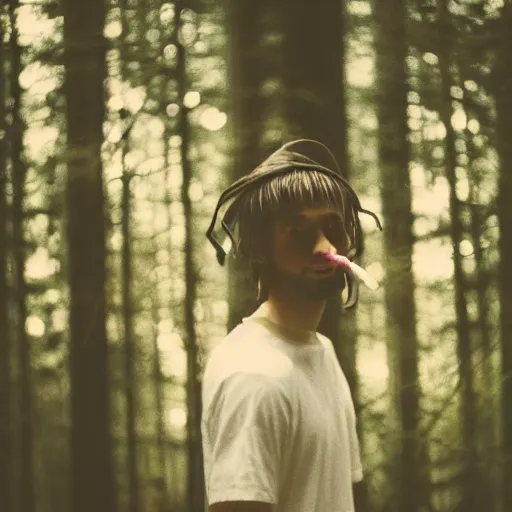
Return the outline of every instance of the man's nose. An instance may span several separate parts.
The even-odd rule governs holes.
[[[319,252],[324,252],[334,254],[337,252],[336,249],[330,241],[325,235],[323,231],[320,230],[317,234],[316,239],[314,246],[314,253]]]

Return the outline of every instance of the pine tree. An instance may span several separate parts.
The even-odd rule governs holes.
[[[12,345],[9,309],[9,282],[7,261],[8,241],[8,223],[9,215],[7,197],[7,141],[6,102],[7,98],[5,69],[7,69],[6,62],[7,53],[3,43],[5,31],[3,14],[0,10],[0,324],[2,328],[0,332],[0,419],[0,451],[1,455],[0,460],[0,510],[7,512],[12,512],[11,503],[11,498],[13,467],[12,468],[13,455],[11,433],[12,422],[11,415],[11,357]]]
[[[187,453],[188,457],[187,478],[187,504],[188,510],[201,510],[205,502],[201,436],[201,384],[199,378],[198,351],[198,339],[195,322],[195,313],[197,290],[197,272],[194,260],[193,225],[194,220],[190,192],[190,186],[192,182],[192,167],[189,154],[191,142],[188,112],[184,99],[188,88],[186,47],[179,34],[183,27],[183,15],[187,5],[186,0],[179,0],[176,4],[176,37],[175,42],[177,49],[176,72],[178,83],[178,104],[180,108],[178,123],[178,131],[181,138],[180,152],[181,156],[182,177],[181,200],[185,221],[185,243],[184,248],[185,288],[184,311],[187,360]]]
[[[410,149],[408,139],[407,116],[407,84],[406,61],[407,53],[406,4],[404,0],[381,0],[374,3],[376,25],[377,77],[377,106],[379,125],[379,159],[382,207],[384,219],[385,282],[386,333],[392,378],[392,392],[395,399],[401,437],[399,442],[397,462],[397,496],[394,509],[401,512],[418,512],[425,503],[425,485],[420,472],[424,467],[420,461],[421,448],[418,433],[420,414],[419,404],[420,394],[418,371],[418,356],[414,292],[415,286],[412,270],[413,237],[412,226],[411,193],[409,171]]]
[[[348,177],[347,134],[344,88],[344,48],[343,15],[341,4],[327,0],[312,2],[306,0],[294,1],[282,1],[283,48],[284,116],[290,138],[309,138],[320,141],[332,151],[343,173]],[[341,299],[338,297],[329,301],[319,329],[339,347]],[[344,344],[349,344],[355,340],[344,340]]]
[[[135,369],[136,345],[133,326],[134,318],[133,279],[132,214],[132,199],[131,185],[134,175],[133,171],[127,168],[126,157],[130,148],[130,134],[136,119],[129,118],[128,113],[122,110],[120,115],[121,119],[127,121],[127,125],[124,129],[120,143],[122,144],[121,153],[122,176],[121,209],[122,213],[121,224],[122,240],[121,261],[122,297],[122,318],[124,338],[124,369],[126,408],[127,460],[129,499],[130,512],[138,512],[140,505],[140,486],[138,472],[138,451],[136,429],[137,418],[136,399],[137,382]],[[129,31],[129,26],[126,21],[126,0],[120,0],[120,14],[122,30],[119,43],[121,59],[120,58],[121,78],[126,81],[128,77],[126,54],[126,36]]]
[[[33,401],[31,355],[29,339],[25,326],[27,315],[27,287],[25,277],[24,206],[25,196],[25,183],[27,170],[23,157],[23,144],[24,122],[22,116],[22,94],[19,79],[22,68],[22,58],[17,25],[17,12],[20,4],[18,0],[11,0],[9,4],[9,12],[11,28],[10,47],[11,64],[10,69],[10,92],[12,100],[12,122],[9,130],[11,170],[13,195],[12,202],[12,239],[14,270],[14,300],[16,315],[15,335],[18,349],[21,379],[20,380],[20,399],[21,419],[20,430],[21,452],[20,461],[21,467],[19,495],[20,507],[27,512],[33,512],[35,508],[35,495],[33,439]]]
[[[104,83],[106,78],[105,43],[103,34],[106,8],[104,0],[65,0],[63,4],[64,20],[64,48],[67,137],[67,235],[69,263],[70,319],[71,439],[72,477],[72,511],[114,512],[117,508],[113,467],[113,453],[110,433],[109,404],[108,344],[106,335],[105,270],[105,226],[103,180],[101,154],[105,101]]]
[[[482,479],[477,475],[478,465],[476,447],[477,435],[476,431],[477,419],[470,340],[470,329],[466,293],[466,278],[462,265],[462,256],[460,249],[464,234],[461,218],[461,203],[457,195],[457,179],[456,175],[457,161],[456,141],[457,135],[452,124],[453,109],[451,91],[453,80],[451,76],[451,56],[453,52],[455,34],[450,17],[447,0],[440,0],[438,14],[439,38],[441,39],[439,61],[441,86],[440,117],[446,129],[445,145],[445,170],[450,189],[450,235],[453,247],[457,353],[461,386],[461,432],[463,451],[466,455],[463,462],[462,479],[462,510],[481,510],[483,504],[479,502],[479,497],[485,495],[481,491]]]
[[[508,0],[502,8],[497,31],[497,52],[494,73],[494,81],[497,117],[497,145],[500,161],[497,204],[500,227],[500,238],[499,245],[500,253],[499,276],[501,355],[501,372],[502,386],[501,393],[503,474],[502,485],[503,500],[502,510],[512,510],[512,488],[509,484],[512,480],[512,314],[512,272],[510,265],[512,258],[512,194],[512,147],[510,143],[510,135],[512,131],[512,97],[509,93],[512,89],[512,22],[512,5]]]
[[[345,34],[346,14],[341,3],[324,0],[313,2],[306,0],[284,0],[281,4],[281,24],[283,31],[283,85],[284,117],[290,139],[308,138],[322,142],[332,151],[344,177],[349,180],[351,176],[348,152],[348,138],[345,81]],[[359,410],[359,390],[356,365],[356,313],[353,309],[342,312],[340,295],[328,301],[319,329],[332,340],[340,363],[347,377],[357,412]],[[359,510],[365,510],[366,494],[365,487],[359,484],[356,488],[356,504]],[[332,162],[325,162],[329,166],[334,166]]]
[[[267,147],[263,139],[266,117],[270,115],[269,108],[271,100],[263,93],[264,82],[270,77],[267,48],[264,38],[266,24],[273,13],[272,0],[264,0],[253,2],[241,2],[237,0],[230,0],[228,7],[229,29],[231,35],[229,43],[229,67],[230,81],[233,93],[232,105],[232,132],[234,137],[233,160],[231,182],[247,174],[253,169],[267,156],[266,151]],[[257,307],[257,293],[251,270],[244,258],[229,258],[228,297],[229,305],[228,330],[230,330]]]
[[[122,233],[123,237],[122,254],[122,263],[123,327],[125,350],[125,374],[126,396],[126,416],[128,463],[128,473],[130,500],[130,512],[138,512],[140,506],[137,455],[136,414],[136,405],[135,356],[135,343],[133,329],[133,318],[134,312],[133,307],[132,284],[133,276],[132,265],[131,208],[131,191],[130,187],[133,175],[126,166],[125,157],[128,143],[125,139],[123,149],[122,202]]]

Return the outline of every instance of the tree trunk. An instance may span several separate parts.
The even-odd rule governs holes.
[[[103,179],[101,155],[105,101],[104,83],[106,79],[105,42],[103,34],[105,19],[105,4],[103,0],[64,0],[64,48],[67,133],[67,159],[68,169],[66,194],[68,215],[67,229],[70,300],[71,455],[72,461],[72,512],[115,512],[117,508],[113,462],[113,446],[110,429],[110,396],[107,337],[106,332],[106,310],[105,229]]]
[[[152,315],[155,328],[153,344],[154,348],[153,358],[153,381],[156,409],[156,426],[157,436],[156,440],[161,477],[161,494],[162,504],[158,512],[171,512],[173,508],[170,489],[170,476],[167,471],[168,449],[168,441],[166,432],[165,405],[165,389],[167,384],[162,373],[160,350],[158,344],[158,326],[160,319],[158,310],[161,306],[159,299],[158,289],[155,282],[155,293],[152,302]],[[169,183],[170,164],[169,155],[171,148],[169,142],[174,132],[166,118],[163,137],[166,145],[164,157],[164,183]],[[167,224],[166,229],[169,234],[172,226],[172,216],[170,207],[172,202],[170,187],[165,187],[164,202],[167,215]],[[167,84],[162,80],[160,93],[162,103],[167,102]],[[168,254],[172,254],[172,240],[168,235],[166,249]],[[155,233],[161,229],[155,217]],[[174,43],[171,33],[169,39],[163,44]],[[155,245],[155,262],[158,249]],[[171,273],[173,273],[171,257]]]
[[[478,403],[479,429],[478,436],[481,440],[478,446],[481,446],[480,469],[481,486],[486,485],[481,491],[483,495],[480,500],[490,502],[497,502],[495,497],[498,493],[496,476],[499,466],[485,455],[496,452],[497,445],[496,432],[496,419],[499,408],[495,391],[497,382],[496,373],[493,367],[493,347],[491,341],[491,332],[489,320],[490,305],[488,296],[489,280],[489,274],[482,245],[483,208],[478,202],[478,194],[479,182],[470,187],[469,201],[475,204],[471,209],[471,237],[474,250],[475,266],[475,284],[478,320],[477,325],[480,356],[477,361],[480,371],[474,371],[475,394],[478,394]],[[469,141],[467,146],[471,148],[473,142]]]
[[[500,240],[499,244],[500,254],[499,276],[500,312],[501,356],[502,365],[501,372],[502,383],[501,396],[502,422],[503,478],[502,482],[503,504],[502,510],[512,510],[512,488],[509,484],[512,480],[512,313],[512,270],[510,264],[512,260],[512,183],[512,146],[509,141],[512,130],[512,68],[512,4],[507,1],[502,9],[498,30],[498,43],[495,73],[495,86],[497,121],[497,145],[500,161],[498,191],[498,211],[500,227]]]
[[[477,324],[479,339],[479,346],[480,356],[478,360],[480,371],[475,371],[474,376],[476,382],[479,378],[478,388],[479,400],[477,412],[480,420],[478,436],[481,440],[480,471],[481,483],[486,486],[480,491],[483,495],[480,500],[495,503],[498,492],[496,476],[500,466],[493,460],[489,460],[487,454],[496,453],[497,446],[496,427],[499,408],[495,391],[497,382],[496,375],[493,365],[493,347],[491,341],[491,331],[489,321],[489,313],[490,305],[488,297],[489,279],[489,273],[486,267],[484,253],[482,245],[482,232],[483,218],[482,207],[476,203],[471,212],[471,234],[475,260],[475,281],[478,320]],[[473,190],[470,197],[470,201],[478,202],[477,191]],[[477,386],[475,381],[475,394]]]
[[[328,0],[313,2],[306,0],[283,0],[281,15],[284,36],[283,49],[284,113],[290,139],[303,137],[320,141],[332,151],[345,178],[350,180],[350,165],[348,153],[348,137],[344,74],[345,56],[345,14],[342,4]],[[332,340],[339,360],[350,386],[357,414],[360,410],[359,386],[356,365],[357,326],[355,309],[342,312],[340,296],[328,301],[319,329],[324,334]],[[358,512],[368,509],[366,487],[360,483],[354,490]]]
[[[156,422],[157,438],[156,440],[160,470],[161,474],[159,478],[162,503],[160,508],[154,512],[171,512],[171,499],[169,494],[168,485],[167,466],[166,462],[167,458],[167,443],[165,425],[165,411],[163,387],[164,383],[163,381],[161,368],[160,353],[157,341],[158,337],[158,329],[155,327],[153,342],[153,383],[155,396],[156,412]],[[158,308],[158,298],[156,293],[156,297],[152,302],[152,314],[154,326],[157,326],[159,321]],[[156,250],[155,252],[155,262],[156,260]]]
[[[393,387],[402,438],[398,458],[397,499],[394,509],[400,512],[412,512],[421,510],[426,504],[425,464],[421,460],[422,449],[418,436],[420,413],[419,406],[420,392],[418,372],[418,355],[412,262],[413,242],[409,162],[410,150],[408,140],[407,115],[407,87],[406,64],[407,50],[406,27],[406,2],[402,0],[381,0],[374,3],[376,24],[377,76],[377,106],[379,125],[379,159],[381,178],[381,193],[384,222],[384,243],[386,280],[385,293],[385,303],[387,315],[386,330]]]
[[[465,293],[466,281],[462,265],[462,256],[460,252],[460,245],[464,237],[461,219],[461,205],[456,193],[457,180],[456,175],[457,160],[456,143],[456,135],[451,120],[453,113],[451,90],[453,83],[450,71],[450,56],[453,50],[455,34],[450,19],[447,0],[442,0],[439,5],[439,36],[441,40],[439,62],[441,81],[441,97],[440,118],[446,128],[445,147],[445,170],[450,189],[449,204],[451,221],[450,232],[453,249],[455,302],[457,345],[461,398],[461,424],[462,448],[466,456],[463,462],[461,509],[468,512],[480,510],[486,507],[478,500],[482,495],[482,479],[478,477],[477,431],[476,433],[477,417],[470,340],[470,327]]]
[[[234,162],[231,177],[232,182],[253,170],[265,157],[263,139],[265,117],[268,113],[269,100],[264,94],[262,88],[265,80],[269,75],[265,66],[269,64],[264,53],[268,51],[262,44],[263,36],[264,13],[272,12],[272,0],[261,0],[257,2],[242,2],[238,0],[231,0],[229,4],[230,52],[229,73],[233,96],[232,112],[234,140]],[[243,258],[228,258],[228,298],[229,304],[228,331],[233,328],[257,307],[257,289],[248,264]]]
[[[27,289],[25,279],[24,207],[26,168],[23,159],[23,136],[24,126],[21,114],[21,89],[19,83],[19,76],[21,72],[21,49],[18,43],[18,32],[16,22],[17,16],[16,11],[19,7],[19,0],[11,0],[9,6],[9,14],[12,31],[10,41],[11,68],[10,73],[10,89],[12,101],[12,122],[10,131],[13,198],[12,203],[12,235],[14,267],[14,275],[16,323],[15,331],[18,345],[20,370],[21,423],[20,428],[21,455],[20,460],[21,466],[19,496],[21,509],[25,512],[33,512],[35,508],[34,458],[33,451],[32,400],[30,343],[26,332],[25,323],[27,315],[26,304]]]
[[[140,508],[140,490],[138,472],[138,468],[135,397],[137,388],[134,364],[135,352],[133,326],[132,268],[133,264],[131,230],[131,181],[134,175],[126,166],[126,156],[129,150],[130,133],[136,120],[123,115],[127,122],[121,141],[122,161],[123,171],[122,178],[122,197],[121,201],[122,215],[121,223],[122,237],[122,312],[125,348],[126,423],[127,441],[127,463],[129,498],[129,512],[138,512]],[[120,0],[119,6],[122,31],[119,40],[120,73],[123,80],[128,82],[128,75],[127,64],[129,60],[126,50],[126,37],[129,32],[129,25],[126,19],[127,0]]]
[[[290,139],[304,137],[320,141],[332,151],[343,173],[348,177],[347,130],[343,71],[345,50],[343,24],[343,11],[340,3],[327,0],[312,2],[308,0],[282,0],[282,18],[284,38],[283,47],[284,113],[289,132]],[[326,335],[339,347],[341,339],[340,321],[341,296],[328,302],[319,330]],[[354,345],[355,339],[343,340],[345,346]]]
[[[154,344],[154,355],[153,368],[154,384],[157,419],[157,442],[162,480],[162,495],[163,503],[161,512],[171,512],[173,508],[173,503],[171,499],[171,481],[167,471],[168,449],[168,440],[166,432],[165,417],[166,410],[165,399],[165,392],[167,384],[162,373],[160,350],[158,344],[158,329],[155,329]],[[163,138],[166,145],[164,157],[164,183],[170,183],[170,161],[169,156],[171,149],[170,140],[175,131],[166,117]],[[164,200],[167,216],[167,222],[166,231],[170,233],[172,222],[171,206],[172,202],[170,186],[165,188]],[[159,315],[158,310],[161,306],[159,300],[157,287],[152,309],[155,327],[159,321]],[[170,101],[167,95],[167,84],[162,80],[160,95],[162,103]],[[168,255],[172,255],[172,243],[171,236],[167,236],[167,249]],[[169,39],[164,42],[173,45],[174,41],[171,33]],[[155,233],[161,229],[155,219]],[[174,272],[172,258],[170,262],[170,273]]]
[[[122,283],[123,305],[123,323],[125,340],[125,369],[126,403],[127,453],[128,477],[130,512],[138,512],[140,507],[137,455],[135,392],[137,388],[135,378],[134,363],[135,351],[133,331],[132,269],[131,230],[131,197],[130,184],[133,175],[125,167],[125,158],[127,150],[127,142],[125,139],[123,150],[122,201],[122,234],[123,238],[122,253]]]
[[[282,18],[284,38],[283,49],[283,60],[285,64],[283,71],[285,105],[284,110],[285,119],[289,132],[289,139],[300,138],[309,138],[320,141],[332,151],[345,177],[348,178],[349,164],[348,160],[346,114],[344,91],[344,52],[343,12],[340,4],[326,0],[314,3],[303,0],[296,2],[285,0],[282,4]],[[353,350],[355,342],[355,330],[352,325],[345,329],[342,336],[340,326],[341,298],[337,297],[328,302],[319,330],[332,340],[353,387],[355,374],[355,354]],[[355,319],[353,313],[349,311],[343,319],[353,324]],[[346,356],[350,350],[352,354],[348,357],[343,357],[342,350]],[[331,49],[326,55],[325,48]]]
[[[187,429],[188,467],[187,481],[188,485],[188,510],[202,510],[205,502],[205,495],[201,437],[201,387],[198,363],[198,341],[195,326],[195,315],[197,275],[194,263],[193,226],[193,211],[189,191],[192,178],[192,171],[189,154],[190,142],[190,134],[187,108],[184,103],[184,97],[187,91],[186,50],[177,37],[175,42],[177,49],[178,102],[180,109],[178,124],[178,132],[181,137],[181,161],[183,177],[181,198],[185,222],[185,245],[184,249],[185,265],[185,280],[186,286],[184,308],[187,360]],[[182,24],[181,14],[185,8],[185,0],[179,0],[176,4],[176,35],[181,30]]]
[[[12,465],[13,457],[11,431],[11,375],[12,327],[10,323],[9,306],[7,254],[9,244],[7,239],[9,214],[7,202],[7,132],[8,128],[6,120],[6,77],[4,72],[6,68],[6,54],[3,44],[0,44],[0,249],[0,324],[1,328],[0,333],[0,419],[0,451],[1,455],[0,460],[0,510],[7,512],[12,512],[11,503],[11,494],[13,483],[13,469]],[[3,25],[0,21],[0,42],[4,39],[5,30]]]
[[[495,391],[498,382],[493,360],[494,345],[492,341],[492,332],[489,315],[492,309],[488,294],[491,287],[489,260],[482,242],[483,232],[488,216],[488,205],[482,204],[481,193],[486,181],[481,175],[478,166],[479,158],[486,158],[487,147],[480,148],[476,143],[477,136],[466,126],[464,134],[468,157],[467,172],[470,181],[467,207],[470,213],[470,231],[474,254],[475,269],[470,282],[476,294],[476,306],[477,312],[476,329],[470,329],[470,336],[476,335],[476,344],[473,349],[479,356],[473,359],[473,391],[475,395],[478,419],[477,436],[480,457],[478,461],[480,485],[480,503],[498,503],[496,498],[499,494],[499,481],[500,469],[494,458],[487,455],[497,451],[497,420],[499,416],[498,396]],[[468,79],[474,78],[474,71],[469,64],[475,61],[471,48],[466,47],[463,55],[459,55],[457,61],[458,67],[459,83],[463,83]],[[465,90],[461,103],[464,110],[469,118],[481,119],[481,114],[474,107],[474,96]],[[474,5],[477,12],[473,15],[484,16],[482,11],[484,4]]]

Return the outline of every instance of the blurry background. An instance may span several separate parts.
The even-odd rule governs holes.
[[[209,350],[254,306],[257,292],[244,265],[236,260],[221,268],[204,235],[220,192],[285,141],[301,136],[318,139],[330,146],[365,207],[377,212],[385,227],[381,234],[365,215],[366,248],[362,264],[383,284],[376,293],[363,289],[358,310],[340,315],[339,301],[330,304],[321,328],[332,338],[354,394],[364,455],[366,506],[357,512],[503,512],[512,511],[512,229],[512,3],[508,0],[225,0],[2,0],[0,14],[0,512],[178,512],[201,511],[204,498],[199,430],[201,373]]]

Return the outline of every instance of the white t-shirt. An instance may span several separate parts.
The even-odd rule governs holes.
[[[363,479],[354,409],[347,381],[339,365],[331,341],[318,333],[310,333],[310,342],[299,344],[287,341],[280,327],[270,321],[261,308],[237,326],[211,353],[206,366],[203,381],[203,415],[201,424],[207,498],[209,504],[225,501],[261,501],[275,504],[275,512],[354,512],[352,482]]]

